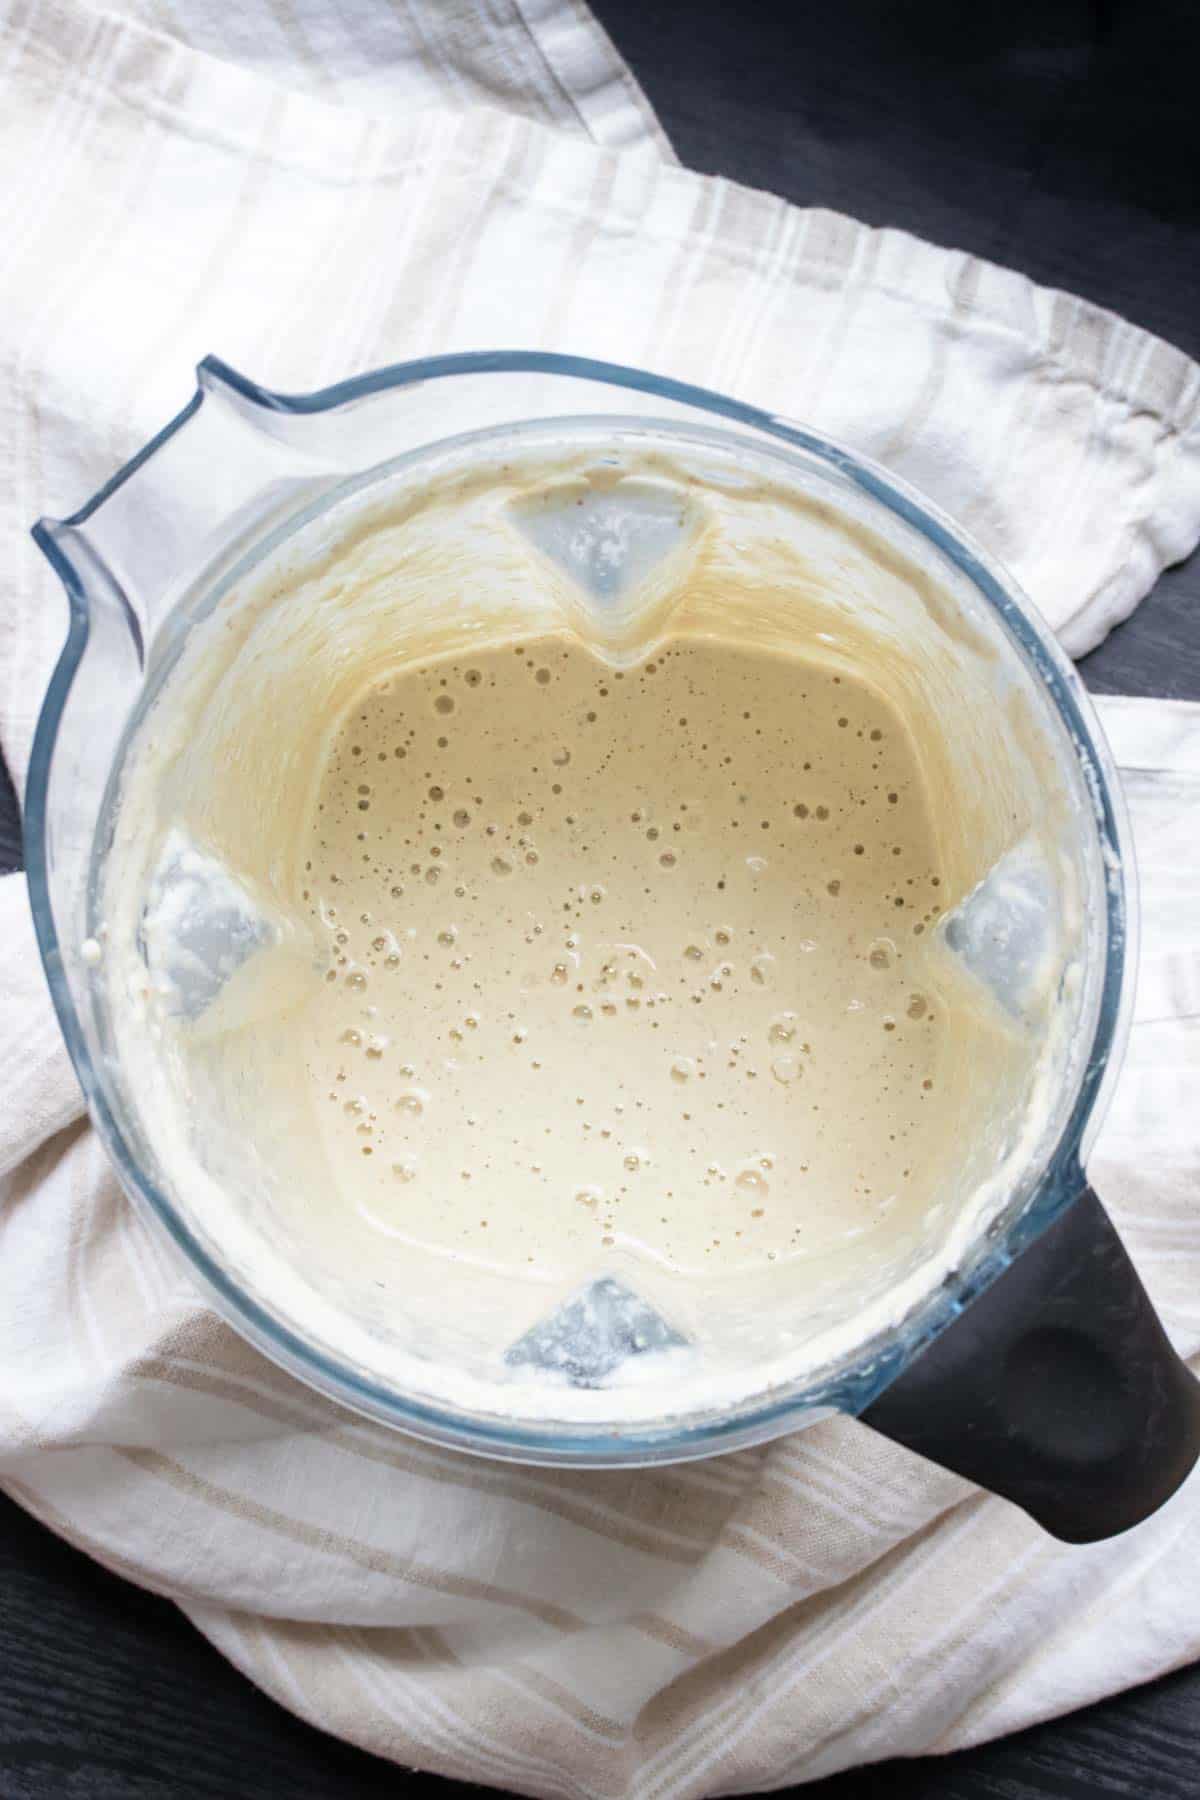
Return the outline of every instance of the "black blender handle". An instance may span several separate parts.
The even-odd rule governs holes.
[[[1115,1536],[1150,1515],[1177,1489],[1200,1456],[1200,1384],[1173,1349],[1120,1239],[1093,1191],[1085,1185],[1078,1198],[867,1407],[860,1417],[873,1429],[1020,1506],[1051,1535],[1073,1544]]]

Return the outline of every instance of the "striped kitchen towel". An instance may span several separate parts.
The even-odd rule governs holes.
[[[0,0],[0,457],[0,742],[18,782],[64,623],[61,595],[25,535],[33,518],[77,506],[188,397],[193,362],[211,349],[273,387],[300,389],[430,350],[541,346],[643,365],[802,417],[892,465],[955,514],[1010,566],[1076,654],[1098,642],[1200,531],[1200,379],[1188,358],[1109,314],[972,258],[679,170],[637,86],[580,0],[245,1],[128,0],[119,14],[67,0]],[[309,1720],[394,1760],[539,1795],[679,1797],[785,1785],[873,1758],[963,1745],[1059,1711],[1200,1655],[1200,1480],[1125,1539],[1074,1551],[1049,1541],[1018,1512],[840,1418],[764,1448],[685,1468],[592,1474],[497,1467],[407,1440],[337,1409],[265,1362],[209,1311],[158,1236],[130,1209],[86,1123],[35,959],[23,885],[0,881],[0,1482],[36,1515],[119,1573],[169,1595],[248,1676]],[[1200,708],[1114,700],[1102,712],[1127,781],[1145,890],[1141,992],[1127,1066],[1091,1167],[1180,1349],[1200,1353],[1200,944]]]

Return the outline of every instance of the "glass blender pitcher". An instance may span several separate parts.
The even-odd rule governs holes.
[[[486,1455],[574,1467],[669,1462],[762,1442],[839,1409],[1018,1503],[1053,1533],[1074,1542],[1109,1536],[1155,1510],[1200,1455],[1200,1388],[1174,1352],[1082,1169],[1123,1050],[1135,943],[1130,848],[1115,772],[1076,674],[1014,582],[931,505],[885,472],[790,421],[641,371],[551,355],[494,352],[420,360],[299,397],[272,394],[209,358],[192,402],[78,514],[34,530],[68,592],[70,631],[37,727],[27,799],[29,878],[38,936],[56,1008],[89,1108],[128,1194],[157,1218],[223,1316],[265,1353],[314,1387],[388,1425]],[[855,1312],[834,1282],[820,1333],[796,1315],[784,1283],[726,1285],[665,1301],[628,1270],[602,1269],[516,1326],[482,1279],[456,1274],[438,1294],[376,1295],[344,1268],[333,1280],[293,1221],[281,1227],[275,1188],[305,1179],[274,1141],[232,1147],[193,1094],[186,1145],[213,1203],[196,1205],[128,1068],[106,972],[105,885],[128,759],[197,632],[251,585],[295,568],[344,523],[454,470],[552,442],[588,447],[616,473],[566,510],[547,503],[522,520],[532,554],[553,560],[576,596],[578,629],[589,643],[614,643],[690,530],[688,506],[621,475],[621,457],[653,449],[696,482],[732,491],[748,469],[866,524],[885,547],[944,594],[931,629],[974,646],[1042,749],[1051,805],[1065,821],[1060,871],[1015,842],[998,846],[973,889],[940,924],[946,947],[1009,1015],[1025,1020],[1040,1107],[1036,1131],[1005,1122],[995,1141],[964,1149],[964,1183],[997,1174],[993,1202],[880,1276],[874,1306]],[[286,946],[286,934],[197,849],[161,846],[146,865],[182,923],[167,951],[183,1008],[195,1017],[228,1003],[235,982]],[[126,923],[130,942],[155,972],[144,902]],[[1050,967],[1052,997],[1035,1020],[1028,997]]]

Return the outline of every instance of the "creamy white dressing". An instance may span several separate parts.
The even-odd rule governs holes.
[[[1073,974],[1084,908],[1068,842],[1076,796],[1031,684],[1006,657],[995,627],[962,611],[949,574],[919,568],[854,513],[662,446],[596,450],[517,446],[392,485],[317,522],[199,624],[131,745],[106,881],[110,1001],[119,1060],[157,1175],[196,1230],[276,1314],[374,1377],[445,1404],[496,1413],[624,1422],[712,1409],[823,1366],[899,1316],[960,1257],[1046,1132],[1081,998]],[[593,1390],[506,1353],[597,1279],[618,1281],[668,1327],[672,1349],[627,1358]]]
[[[946,1056],[981,1028],[948,998],[937,936],[943,890],[926,797],[908,733],[875,693],[819,663],[705,640],[669,639],[641,664],[617,671],[567,636],[422,665],[361,696],[330,744],[305,859],[307,904],[327,975],[294,1029],[337,1208],[410,1247],[557,1284],[606,1268],[706,1280],[780,1260],[808,1266],[863,1239],[911,1232],[954,1165],[952,1118],[959,1104]]]

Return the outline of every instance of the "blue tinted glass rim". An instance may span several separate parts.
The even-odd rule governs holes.
[[[978,550],[929,502],[867,459],[792,421],[705,388],[623,365],[545,352],[496,350],[453,354],[398,363],[306,394],[288,394],[266,389],[211,355],[198,365],[198,388],[185,406],[85,504],[65,520],[40,520],[32,535],[63,584],[69,607],[68,635],[52,676],[35,730],[26,785],[27,873],[37,939],[62,1033],[95,1124],[127,1190],[156,1216],[221,1309],[273,1360],[354,1409],[423,1437],[487,1455],[570,1467],[678,1461],[764,1441],[800,1422],[813,1407],[859,1413],[939,1330],[1071,1203],[1080,1189],[1079,1147],[1117,1035],[1127,952],[1126,850],[1120,805],[1078,677],[1050,634]],[[89,640],[89,605],[79,573],[60,535],[83,524],[196,414],[208,387],[223,386],[262,411],[301,417],[331,411],[389,391],[438,378],[491,374],[531,373],[585,380],[686,405],[773,437],[827,465],[923,537],[979,590],[1045,684],[1065,725],[1083,771],[1110,877],[1105,886],[1105,966],[1091,1047],[1069,1118],[1019,1215],[990,1248],[917,1307],[898,1338],[861,1347],[851,1363],[815,1385],[749,1403],[725,1415],[623,1430],[524,1426],[451,1411],[406,1397],[333,1359],[283,1324],[224,1270],[139,1167],[100,1089],[67,981],[49,895],[46,831],[50,770],[63,709]]]

